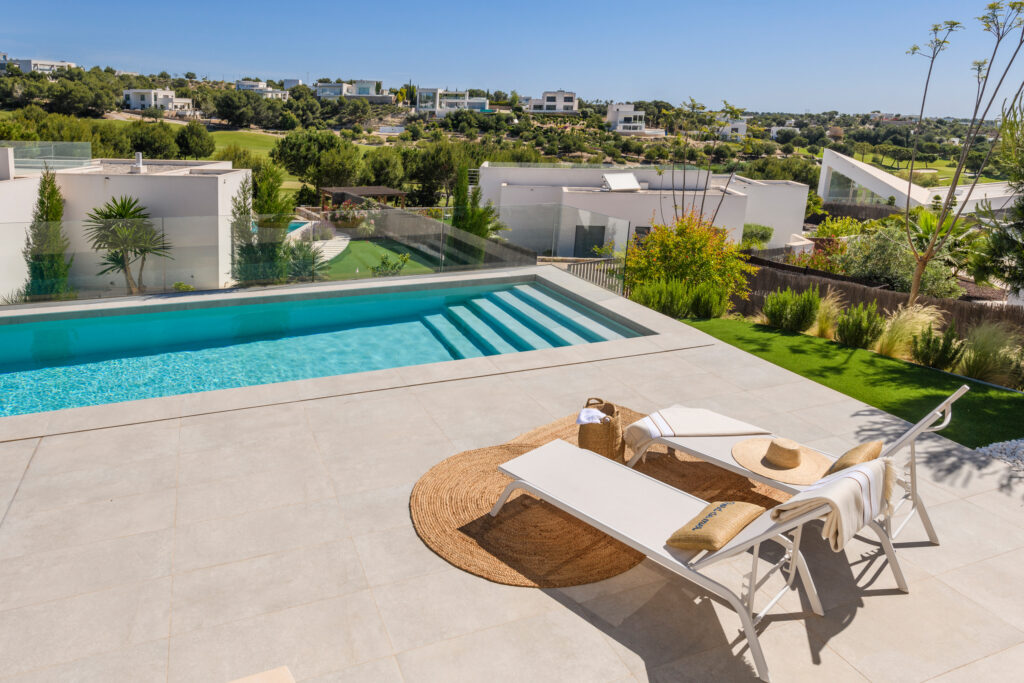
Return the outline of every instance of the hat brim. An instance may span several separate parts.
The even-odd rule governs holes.
[[[732,449],[732,456],[737,463],[751,471],[783,483],[799,485],[806,485],[816,482],[821,478],[832,463],[828,457],[819,452],[801,445],[800,449],[801,453],[800,464],[792,468],[781,468],[767,461],[766,454],[772,438],[750,438],[736,443]]]

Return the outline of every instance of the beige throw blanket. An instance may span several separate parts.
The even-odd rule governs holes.
[[[674,405],[665,409],[655,412],[628,426],[624,434],[625,441],[636,452],[643,450],[654,440],[661,437],[682,436],[696,437],[757,435],[770,434],[767,430],[733,419],[710,410]]]
[[[771,517],[777,521],[787,521],[827,504],[831,509],[824,519],[822,537],[828,540],[833,551],[837,552],[866,525],[888,509],[896,474],[891,458],[875,460],[842,470],[815,483],[772,510]]]

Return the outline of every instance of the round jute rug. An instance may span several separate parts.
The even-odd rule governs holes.
[[[518,491],[494,519],[488,513],[510,479],[496,470],[500,464],[558,438],[577,444],[577,428],[574,414],[519,436],[508,443],[459,453],[439,463],[420,478],[411,493],[410,510],[414,527],[425,544],[454,566],[494,582],[517,586],[551,588],[584,584],[606,579],[632,568],[643,559],[643,555],[551,505]],[[706,500],[740,500],[770,507],[788,498],[786,494],[682,454],[665,458],[666,450],[654,451],[636,469]],[[623,426],[642,418],[641,413],[620,407]],[[689,520],[679,519],[680,526]]]

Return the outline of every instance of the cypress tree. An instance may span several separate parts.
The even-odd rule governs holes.
[[[62,221],[64,209],[64,201],[56,181],[55,173],[47,167],[43,172],[39,185],[38,196],[31,223],[28,229],[23,253],[28,269],[28,278],[25,288],[25,297],[29,300],[72,298],[74,293],[68,278],[74,256],[64,259],[69,242],[63,230]]]

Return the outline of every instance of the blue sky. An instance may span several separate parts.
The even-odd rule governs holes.
[[[724,99],[753,111],[917,111],[927,61],[904,55],[908,45],[925,41],[930,24],[954,18],[967,25],[940,59],[926,115],[968,115],[973,92],[969,63],[989,53],[992,42],[972,17],[981,13],[984,2],[971,0],[888,0],[763,2],[732,0],[643,4],[597,0],[573,2],[522,0],[515,2],[361,2],[306,0],[302,3],[250,1],[245,3],[179,1],[162,3],[53,0],[42,7],[32,3],[7,3],[0,18],[0,49],[14,57],[56,58],[141,72],[196,73],[220,80],[252,75],[264,78],[373,78],[394,86],[409,80],[424,87],[499,89],[537,96],[544,89],[575,89],[583,99],[660,99],[678,103],[692,97],[715,108]],[[1019,83],[1024,67],[1015,70]]]

